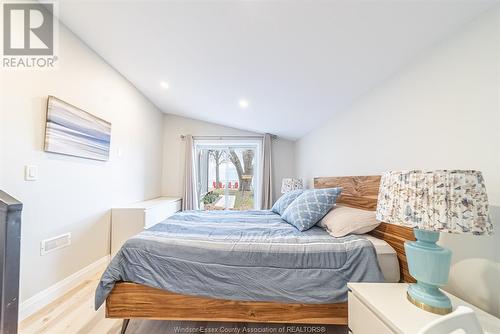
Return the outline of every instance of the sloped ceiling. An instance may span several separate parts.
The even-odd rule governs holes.
[[[330,118],[372,88],[487,9],[495,5],[497,1],[379,1],[364,1],[59,1],[59,16],[68,27],[130,81],[164,112],[259,132],[269,132],[291,139],[299,138]],[[249,107],[241,108],[238,102],[243,99],[248,101]],[[168,83],[169,89],[162,88],[160,81]]]

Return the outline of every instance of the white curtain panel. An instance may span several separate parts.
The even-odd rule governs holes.
[[[185,173],[183,195],[183,200],[182,204],[183,210],[198,210],[198,204],[196,188],[196,184],[194,168],[194,150],[193,139],[192,135],[185,135],[185,148],[186,152],[185,157]]]
[[[261,205],[261,209],[270,209],[272,206],[272,169],[272,159],[271,144],[272,138],[271,134],[265,134],[263,139],[262,162],[262,184]]]

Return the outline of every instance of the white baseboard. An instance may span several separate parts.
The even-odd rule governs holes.
[[[110,254],[93,263],[69,276],[46,289],[41,291],[20,304],[19,311],[19,321],[21,321],[38,311],[58,298],[62,296],[80,284],[85,280],[90,278],[99,271],[104,269],[105,265],[109,263],[110,259]]]

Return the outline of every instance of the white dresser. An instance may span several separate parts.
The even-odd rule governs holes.
[[[111,256],[115,255],[126,240],[145,229],[149,228],[162,221],[181,210],[182,205],[181,198],[173,197],[161,197],[149,200],[132,204],[127,206],[114,208],[112,209],[111,224]]]
[[[348,324],[350,333],[355,334],[415,334],[426,325],[442,316],[422,310],[409,302],[406,297],[406,292],[409,285],[405,283],[348,283]],[[446,292],[445,292],[450,298],[454,308],[460,305],[469,307],[473,309],[483,329],[485,334],[489,334],[500,333],[500,319],[489,314]]]

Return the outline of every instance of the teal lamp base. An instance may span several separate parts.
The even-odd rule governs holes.
[[[438,287],[445,285],[448,280],[449,271],[451,262],[451,251],[436,244],[439,239],[439,232],[422,230],[415,228],[414,233],[417,241],[405,242],[405,250],[410,274],[417,280],[417,283],[410,285],[407,292],[408,300],[418,307],[430,312],[438,314],[446,314],[452,312],[452,306],[450,300]]]

